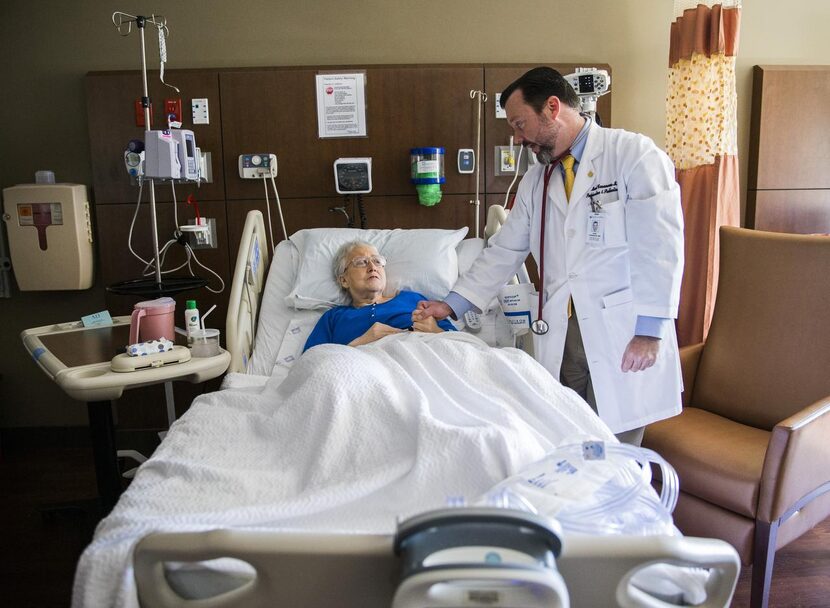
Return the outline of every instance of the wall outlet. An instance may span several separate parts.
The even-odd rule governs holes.
[[[209,124],[209,113],[208,98],[193,98],[191,102],[192,122],[194,125],[199,124]]]
[[[510,146],[495,146],[494,165],[494,176],[513,176],[516,170],[516,163],[519,156],[520,146],[514,145],[512,151]],[[527,161],[528,157],[528,153],[523,153],[519,165],[519,175],[523,175],[526,171],[528,167]]]
[[[499,166],[502,173],[515,171],[515,164],[516,160],[515,156],[515,152],[509,148],[501,148],[499,151]]]

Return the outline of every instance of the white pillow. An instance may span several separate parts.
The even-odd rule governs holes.
[[[468,231],[468,227],[456,230],[426,229],[365,230],[344,228],[320,228],[301,230],[290,236],[300,255],[300,262],[294,287],[285,300],[287,305],[300,309],[327,308],[348,303],[348,294],[337,285],[333,273],[334,257],[341,246],[349,241],[360,240],[370,243],[387,258],[387,291],[391,293],[401,289],[418,292],[431,299],[442,299],[458,279],[458,260],[456,247]]]
[[[475,260],[484,248],[484,239],[478,238],[469,238],[460,242],[457,248],[459,276],[469,270]]]

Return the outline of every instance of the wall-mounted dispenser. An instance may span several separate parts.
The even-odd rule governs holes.
[[[93,281],[93,261],[92,232],[86,186],[78,184],[23,184],[3,189],[3,196],[5,205],[3,218],[6,222],[13,269],[20,291],[49,290],[79,290],[91,288]]]
[[[445,151],[444,147],[424,147],[411,149],[410,161],[411,169],[411,180],[417,189],[420,204],[427,206],[433,206],[441,201],[442,195],[440,184],[445,183],[444,161]]]

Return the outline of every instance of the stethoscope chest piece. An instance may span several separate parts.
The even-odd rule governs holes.
[[[531,326],[531,330],[534,334],[539,335],[543,335],[549,332],[549,326],[547,322],[540,318],[532,322]]]

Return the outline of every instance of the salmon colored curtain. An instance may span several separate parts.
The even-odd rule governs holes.
[[[739,37],[740,1],[692,2],[675,0],[675,21],[671,25],[666,143],[667,151],[675,163],[677,180],[680,185],[685,224],[685,264],[677,326],[679,344],[686,345],[704,341],[708,332],[716,295],[718,262],[718,230],[721,225],[740,225],[739,169],[737,155],[735,60]]]

